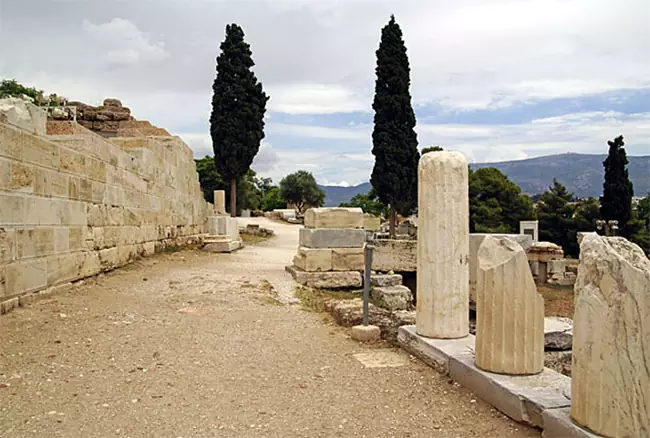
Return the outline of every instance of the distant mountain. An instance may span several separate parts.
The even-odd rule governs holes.
[[[479,163],[469,165],[474,169],[488,167],[495,167],[505,174],[521,188],[523,192],[532,195],[542,193],[547,190],[555,178],[577,197],[601,197],[604,177],[604,170],[602,162],[606,159],[606,155],[598,155],[568,153],[521,160],[493,163]],[[628,167],[630,178],[633,184],[635,196],[646,196],[650,190],[650,156],[628,156],[629,163]]]
[[[491,163],[476,163],[470,165],[472,169],[488,167],[495,167],[505,174],[521,188],[523,192],[531,195],[540,194],[547,190],[555,178],[577,197],[601,197],[604,175],[603,163],[607,155],[599,155],[567,153],[563,154],[545,156],[522,160]],[[633,184],[635,196],[646,196],[650,191],[650,156],[628,156],[629,163],[628,167],[631,180]],[[358,193],[367,193],[371,187],[370,183],[364,183],[354,187],[320,186],[326,193],[325,206],[337,206],[342,202],[346,202]]]
[[[361,193],[365,194],[369,192],[371,188],[371,183],[363,183],[359,185],[350,187],[332,186],[325,186],[319,185],[320,188],[325,191],[326,195],[325,204],[326,207],[337,207],[340,203],[349,201],[354,196]]]

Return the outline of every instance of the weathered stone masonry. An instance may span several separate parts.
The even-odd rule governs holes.
[[[0,314],[35,298],[34,293],[121,266],[138,257],[152,254],[166,245],[196,242],[205,231],[207,215],[211,214],[211,206],[203,200],[191,151],[178,137],[137,137],[105,139],[72,122],[48,122],[48,131],[68,135],[40,136],[0,122]]]

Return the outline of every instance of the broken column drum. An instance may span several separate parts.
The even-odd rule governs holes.
[[[538,292],[529,267],[526,253],[518,243],[510,239],[487,236],[479,248],[477,255],[478,262],[476,296],[476,365],[483,370],[496,373],[517,375],[536,374],[542,372],[544,365],[544,300]]]
[[[468,164],[464,156],[457,152],[438,152],[434,154],[425,154],[421,157],[418,168],[418,216],[417,265],[417,295],[416,328],[418,334],[426,337],[446,339],[462,338],[469,334],[469,212],[468,189]]]

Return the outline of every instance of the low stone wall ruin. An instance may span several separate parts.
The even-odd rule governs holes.
[[[102,138],[73,122],[48,122],[48,130],[68,135],[38,135],[44,128],[28,131],[6,123],[0,123],[0,314],[34,298],[34,293],[118,267],[140,256],[150,255],[169,244],[174,245],[198,241],[206,226],[206,219],[212,208],[203,198],[191,150],[177,137]]]

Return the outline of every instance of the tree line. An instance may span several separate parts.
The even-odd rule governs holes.
[[[648,196],[633,206],[633,186],[629,179],[623,136],[609,142],[609,154],[604,162],[605,174],[603,196],[598,200],[592,198],[577,200],[556,180],[548,190],[539,196],[536,203],[502,173],[493,167],[469,171],[469,192],[470,226],[472,232],[499,233],[518,233],[520,220],[539,219],[540,239],[560,244],[569,256],[578,254],[577,232],[597,230],[597,221],[617,221],[619,234],[636,242],[650,252],[650,201]],[[213,87],[212,113],[210,120],[214,154],[213,161],[216,171],[222,178],[201,176],[203,186],[206,179],[217,181],[229,194],[232,214],[242,207],[265,209],[289,202],[302,211],[305,207],[323,205],[324,195],[309,172],[299,171],[284,178],[278,187],[270,185],[270,180],[256,177],[250,166],[264,136],[264,116],[268,97],[250,68],[254,66],[249,45],[245,42],[243,30],[236,24],[226,26],[226,36],[217,59],[217,75]],[[357,206],[368,212],[389,217],[390,235],[394,237],[398,214],[409,215],[417,210],[417,168],[421,153],[433,153],[443,149],[436,145],[419,151],[410,92],[410,65],[401,29],[392,15],[389,22],[382,28],[380,42],[376,54],[374,112],[372,139],[375,161],[370,180],[373,189],[368,193],[357,195],[342,206]],[[211,196],[211,188],[206,196]]]

